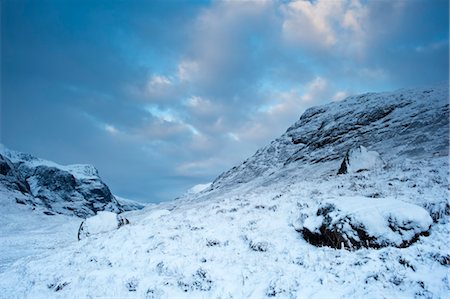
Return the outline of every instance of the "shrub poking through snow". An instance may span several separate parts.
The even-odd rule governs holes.
[[[80,240],[90,236],[99,234],[115,230],[124,225],[129,224],[129,220],[122,216],[112,212],[100,211],[95,216],[85,219],[80,225],[78,232],[78,240]]]
[[[378,199],[358,197],[329,200],[322,203],[308,215],[303,215],[301,224],[297,229],[309,243],[318,246],[329,246],[335,248],[356,249],[363,248],[379,248],[389,246],[406,247],[413,243],[422,235],[427,235],[433,220],[426,210],[416,205],[393,199]]]
[[[372,169],[383,166],[384,163],[379,154],[375,151],[369,151],[363,146],[358,146],[360,147],[350,149],[346,154],[342,162],[339,171],[338,169],[338,174],[354,173]]]
[[[213,285],[213,282],[210,276],[204,269],[200,268],[190,277],[192,278],[188,279],[182,279],[178,281],[178,287],[182,289],[184,292],[193,291],[210,291]]]
[[[264,252],[268,251],[269,247],[269,246],[268,242],[264,241],[260,242],[255,242],[251,241],[249,245],[250,249],[257,252]]]

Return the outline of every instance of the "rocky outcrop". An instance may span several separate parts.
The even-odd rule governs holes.
[[[94,215],[99,211],[109,211],[119,213],[125,211],[128,206],[124,207],[112,194],[107,185],[101,180],[96,169],[90,165],[74,165],[64,166],[37,158],[30,155],[16,152],[8,150],[2,147],[0,157],[0,188],[19,194],[16,198],[17,203],[29,205],[35,208],[42,208],[48,216],[55,213],[59,214],[72,215],[85,218]]]
[[[0,154],[0,184],[5,186],[11,189],[16,190],[22,193],[29,193],[30,189],[28,184],[25,180],[21,178],[14,165],[9,159],[4,156]]]

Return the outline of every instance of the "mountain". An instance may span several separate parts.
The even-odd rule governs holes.
[[[13,200],[18,204],[28,205],[34,209],[38,209],[49,215],[60,214],[76,216],[85,218],[96,214],[97,211],[110,211],[119,213],[129,209],[142,208],[142,205],[123,204],[114,197],[108,187],[100,178],[97,169],[90,165],[72,165],[64,166],[26,154],[13,151],[1,146],[0,151],[0,191],[10,194],[3,200]]]
[[[347,151],[360,145],[365,146],[380,153],[385,159],[394,160],[398,158],[426,159],[436,156],[448,156],[448,88],[445,84],[432,88],[401,90],[396,92],[376,93],[368,93],[350,97],[341,102],[336,102],[308,109],[295,124],[290,127],[284,134],[259,151],[253,156],[240,165],[220,175],[214,182],[212,188],[216,188],[248,182],[262,176],[272,179],[270,173],[277,175],[281,170],[308,165],[333,173]],[[313,172],[306,175],[317,177],[323,176],[322,172]]]
[[[131,223],[116,230],[59,246],[54,250],[20,260],[0,274],[0,294],[8,298],[35,297],[208,298],[388,298],[407,297],[446,298],[449,292],[448,273],[450,258],[448,247],[449,226],[448,161],[449,121],[448,84],[424,88],[408,89],[387,93],[373,93],[350,97],[344,100],[309,109],[282,135],[241,164],[223,173],[208,187],[199,192],[187,192],[178,200],[151,206],[125,214]]]

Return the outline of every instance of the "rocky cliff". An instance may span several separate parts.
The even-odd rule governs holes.
[[[106,211],[121,212],[125,210],[124,206],[113,196],[109,188],[100,178],[97,170],[92,165],[74,165],[64,166],[26,154],[12,151],[2,147],[0,153],[0,188],[9,194],[7,200],[14,200],[18,204],[28,205],[36,209],[40,209],[49,216],[54,213],[84,217],[95,215],[97,211]]]

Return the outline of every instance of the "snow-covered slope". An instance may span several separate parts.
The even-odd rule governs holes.
[[[224,173],[214,181],[212,188],[243,183],[264,176],[270,177],[271,172],[277,173],[282,169],[293,167],[297,168],[306,165],[317,165],[322,169],[324,162],[329,162],[329,169],[336,169],[336,164],[340,162],[348,150],[362,145],[381,154],[384,159],[396,160],[397,156],[401,161],[406,158],[419,159],[437,156],[448,156],[448,86],[446,84],[427,88],[405,90],[383,93],[369,93],[350,97],[342,101],[308,109],[293,126],[289,127],[285,134],[275,140],[269,145],[261,149],[253,156],[240,165]],[[324,174],[320,172],[308,174],[319,178]]]
[[[0,243],[1,247],[0,256],[0,273],[8,269],[16,260],[34,256],[42,253],[56,251],[77,240],[77,231],[82,219],[76,217],[57,214],[50,216],[42,213],[45,209],[39,211],[39,207],[32,210],[33,206],[18,204],[14,201],[7,199],[14,198],[21,200],[27,199],[26,195],[21,195],[15,192],[0,189],[0,209],[1,213],[0,222]],[[0,298],[6,298],[5,294],[0,294]]]
[[[84,239],[57,251],[50,251],[17,262],[0,274],[0,296],[7,298],[90,297],[153,298],[390,298],[406,297],[447,298],[450,291],[449,282],[450,253],[448,247],[449,228],[448,159],[448,89],[446,85],[391,93],[367,94],[307,110],[287,132],[240,165],[219,176],[210,187],[198,193],[190,193],[175,202],[154,205],[127,215],[131,223],[114,231]],[[316,233],[318,238],[328,237],[327,231],[320,231],[322,223],[339,229],[338,238],[360,240],[362,246],[354,247],[344,245],[342,249],[325,242],[323,248],[305,238],[305,227]],[[339,169],[346,155],[364,167],[338,175]]]
[[[129,204],[124,206],[113,196],[108,187],[100,178],[96,169],[90,165],[72,165],[64,166],[26,154],[13,151],[0,146],[0,190],[8,191],[9,196],[1,198],[1,201],[14,201],[18,204],[23,204],[31,206],[44,212],[48,215],[58,214],[71,215],[82,217],[92,216],[98,211],[105,211],[123,212],[127,207],[131,209],[138,208]]]

